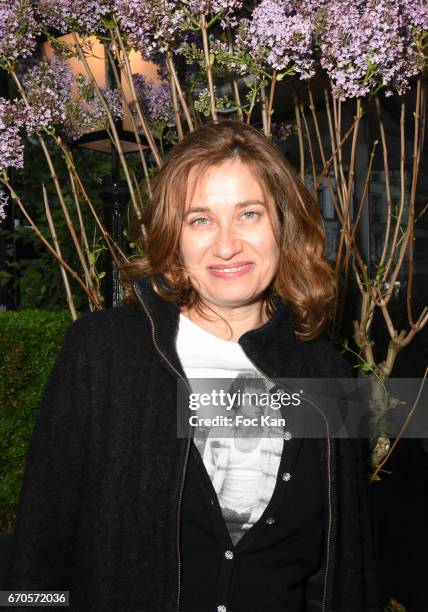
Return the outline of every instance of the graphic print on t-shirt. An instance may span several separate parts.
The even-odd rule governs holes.
[[[230,448],[227,448],[228,458],[221,489],[218,494],[218,498],[222,514],[234,545],[251,525],[250,518],[254,509],[258,503],[258,494],[262,472],[261,438],[253,439],[256,444],[255,449],[248,451],[242,451],[237,448],[238,439],[230,437]],[[206,443],[203,457],[205,466],[213,482],[216,467],[221,461],[219,455],[223,452],[224,439],[223,443],[217,439],[208,438]]]
[[[201,456],[218,498],[219,504],[232,541],[235,545],[242,536],[259,518],[269,502],[275,487],[283,446],[283,438],[268,428],[242,425],[243,418],[250,418],[259,423],[264,410],[257,398],[257,394],[268,393],[271,383],[261,376],[247,357],[239,343],[223,340],[204,330],[181,314],[176,346],[178,355],[194,392],[198,391],[194,379],[220,379],[230,381],[229,392],[236,400],[228,413],[235,425],[226,427],[196,427],[194,442]],[[238,414],[242,417],[239,423]]]

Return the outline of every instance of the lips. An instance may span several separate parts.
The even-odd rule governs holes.
[[[244,261],[238,261],[225,265],[209,266],[208,268],[209,272],[215,276],[222,278],[235,278],[243,275],[249,272],[254,262]]]

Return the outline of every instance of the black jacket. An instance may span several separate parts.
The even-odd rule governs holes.
[[[147,279],[135,284],[140,302],[86,315],[70,326],[46,388],[30,444],[14,534],[14,547],[7,589],[69,589],[72,610],[170,612],[177,609],[181,574],[179,525],[190,439],[177,439],[176,397],[178,380],[186,381],[175,347],[179,308],[157,297]],[[323,572],[326,610],[356,611],[376,609],[375,581],[364,470],[364,451],[359,441],[329,439],[324,446],[329,493],[329,536],[328,565]],[[296,340],[290,309],[279,300],[276,311],[266,324],[241,336],[239,343],[258,368],[272,378],[325,377],[351,376],[349,366],[324,338],[307,343]]]

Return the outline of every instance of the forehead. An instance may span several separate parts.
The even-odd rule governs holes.
[[[205,204],[226,203],[233,204],[237,202],[248,200],[266,200],[264,187],[253,169],[247,164],[238,159],[226,161],[206,168],[194,167],[189,174],[187,189],[186,207],[202,200]]]

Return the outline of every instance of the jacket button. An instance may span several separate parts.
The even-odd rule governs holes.
[[[289,441],[290,440],[292,436],[291,432],[287,431],[283,433],[283,438],[287,441]]]
[[[226,551],[225,551],[224,555],[226,559],[231,560],[233,559],[234,555],[232,551],[228,550]]]
[[[274,517],[270,517],[266,519],[266,524],[271,525],[275,523],[275,519]]]
[[[282,474],[282,480],[285,481],[289,481],[291,477],[291,474],[287,472]]]
[[[217,612],[227,612],[227,610],[226,606],[222,605],[218,605],[220,606],[217,606]]]

